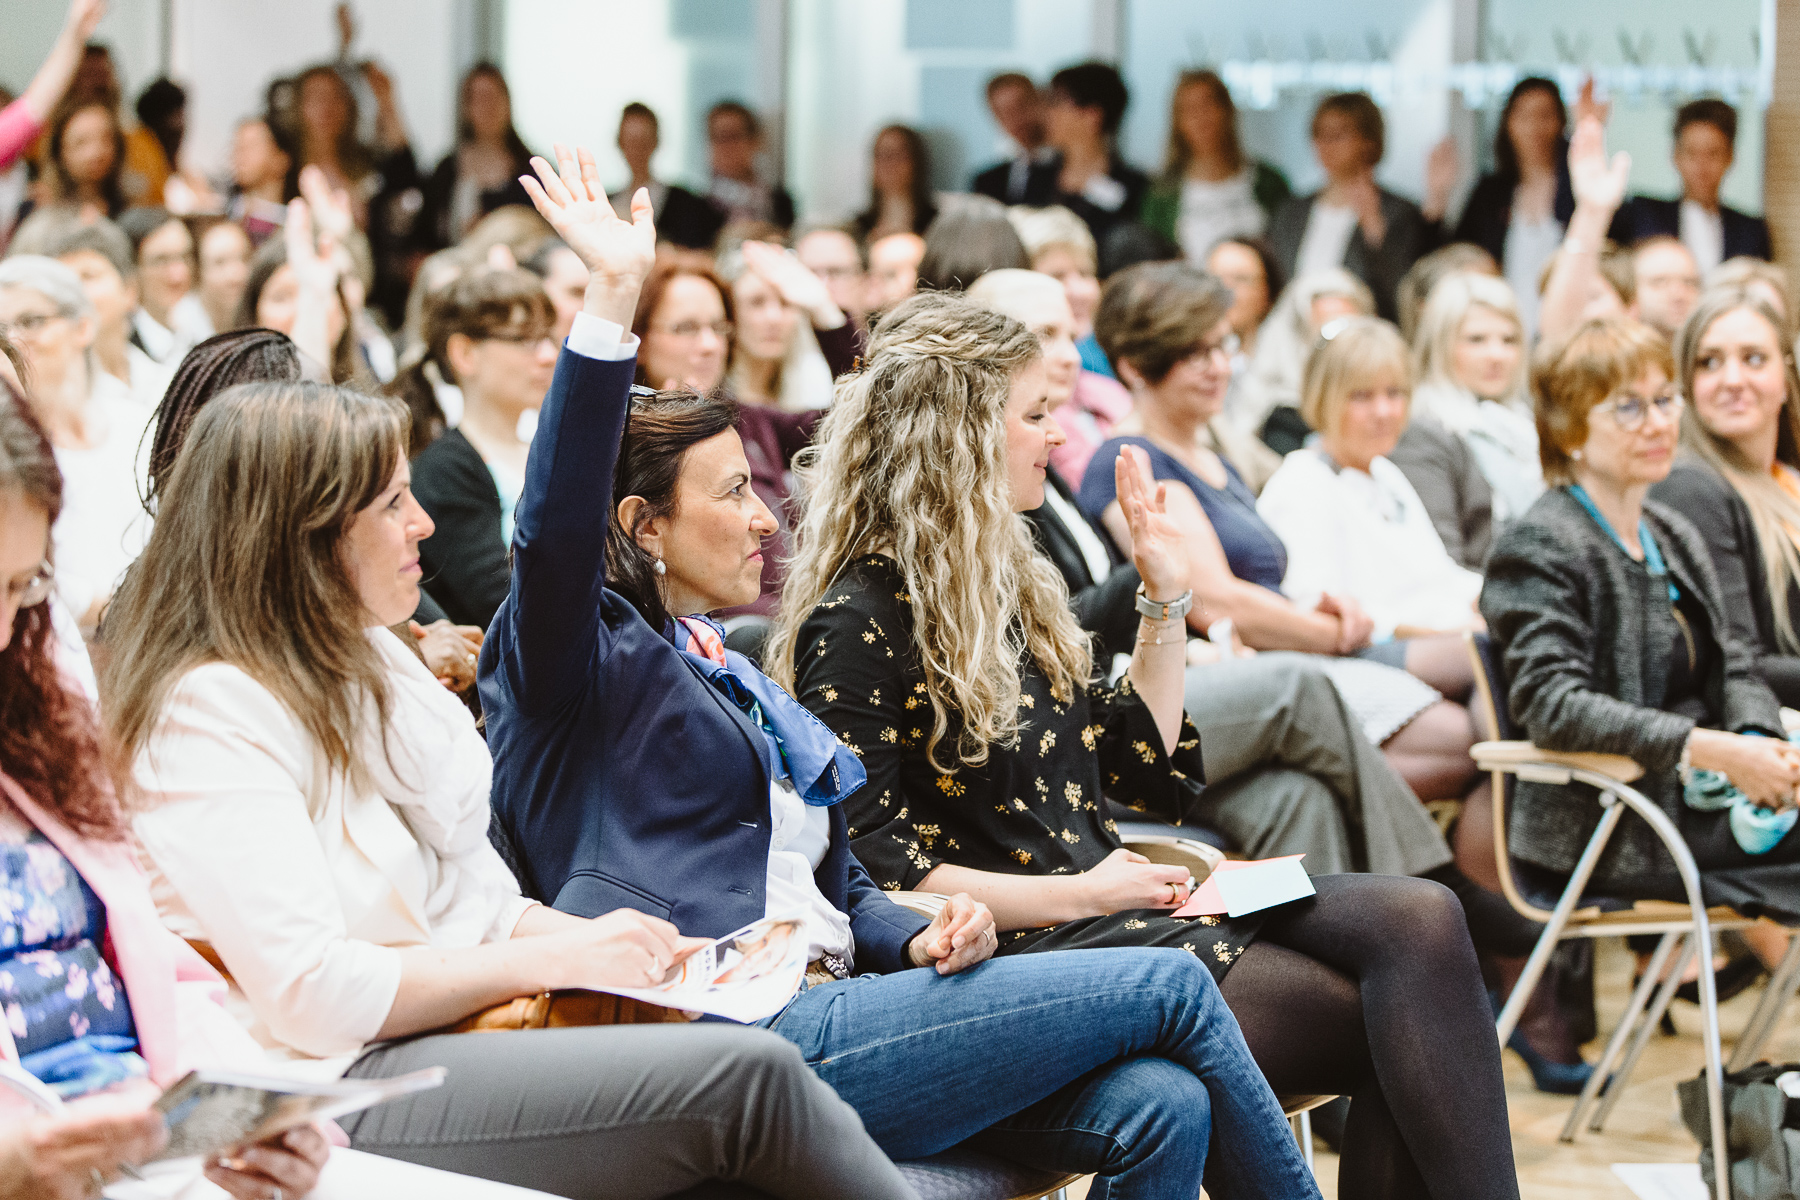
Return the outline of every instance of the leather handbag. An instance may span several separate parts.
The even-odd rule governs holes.
[[[570,989],[519,997],[480,1011],[435,1032],[460,1033],[607,1025],[673,1023],[684,1023],[697,1019],[695,1014],[607,993]],[[230,984],[233,980],[224,963],[210,943],[189,938],[188,944]]]

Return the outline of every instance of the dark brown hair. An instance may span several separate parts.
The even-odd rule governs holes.
[[[1521,169],[1517,151],[1508,129],[1508,122],[1514,109],[1524,96],[1534,91],[1541,91],[1550,97],[1555,104],[1561,128],[1567,128],[1567,110],[1558,85],[1552,80],[1539,76],[1532,76],[1520,80],[1512,89],[1502,109],[1495,135],[1494,152],[1497,176],[1516,184],[1520,177]],[[1567,156],[1566,134],[1559,142],[1557,159],[1560,163]]]
[[[1316,108],[1309,127],[1310,134],[1316,138],[1321,120],[1328,113],[1340,114],[1350,120],[1358,132],[1373,147],[1370,167],[1380,162],[1385,153],[1385,123],[1382,113],[1370,96],[1362,92],[1344,92],[1330,95],[1321,100]]]
[[[739,425],[739,404],[719,392],[705,397],[688,391],[653,392],[641,388],[634,395],[623,436],[614,487],[607,551],[607,583],[632,603],[652,628],[661,631],[670,618],[658,587],[652,557],[637,544],[636,537],[648,521],[675,514],[680,474],[688,449]],[[619,520],[619,508],[625,498],[636,495],[645,501],[629,530]]]
[[[1711,125],[1725,136],[1728,143],[1734,145],[1738,124],[1737,109],[1718,97],[1705,97],[1691,101],[1678,108],[1673,125],[1673,136],[1678,139],[1689,125],[1700,123]]]
[[[913,216],[912,232],[923,235],[937,215],[938,209],[933,197],[928,146],[922,134],[908,125],[895,123],[880,129],[871,144],[871,153],[881,138],[891,133],[899,135],[904,141],[912,169],[909,198]],[[865,240],[881,219],[884,199],[875,188],[872,174],[869,206],[852,220],[859,242]]]
[[[122,835],[123,821],[107,775],[95,713],[84,697],[70,688],[57,663],[51,605],[47,602],[17,610],[8,647],[0,653],[0,769],[29,795],[82,835],[111,839]],[[54,525],[62,506],[62,480],[50,443],[22,397],[0,381],[0,492],[11,492],[45,513],[47,525]],[[11,344],[0,341],[0,351],[13,358]]]
[[[1094,335],[1114,365],[1128,361],[1149,384],[1159,384],[1177,364],[1192,354],[1227,313],[1233,300],[1230,292],[1216,277],[1184,262],[1149,262],[1126,268],[1107,280],[1094,319]]]
[[[447,422],[425,369],[428,363],[435,364],[444,383],[458,384],[447,350],[450,339],[458,334],[478,340],[523,327],[525,332],[550,333],[555,318],[540,278],[522,269],[482,269],[465,273],[426,298],[421,329],[427,354],[403,370],[383,391],[404,401],[413,419],[409,456],[415,456],[444,432]]]
[[[302,370],[298,349],[286,335],[264,328],[234,329],[207,339],[191,349],[179,364],[157,408],[148,464],[149,482],[145,508],[154,513],[157,497],[167,484],[181,446],[201,408],[220,393],[236,385],[255,382],[292,383],[301,380]]]
[[[251,259],[245,288],[239,303],[234,329],[259,328],[257,313],[261,295],[279,269],[287,264],[286,244],[282,237],[272,235],[258,247]],[[372,378],[362,365],[349,305],[344,296],[341,281],[336,293],[345,318],[344,331],[332,349],[332,363],[324,364],[330,371],[334,382],[345,384],[366,384],[373,388]]]
[[[1582,447],[1588,439],[1588,417],[1594,407],[1633,382],[1649,367],[1658,367],[1673,382],[1676,370],[1669,346],[1660,333],[1645,324],[1624,317],[1610,316],[1586,321],[1563,344],[1544,347],[1531,367],[1541,463],[1545,480],[1553,486],[1574,481],[1571,451]]]
[[[125,136],[116,109],[99,99],[91,97],[66,99],[51,115],[44,165],[44,178],[53,202],[66,202],[74,199],[75,185],[68,177],[62,162],[62,152],[68,126],[76,115],[91,108],[101,110],[112,124],[114,155],[112,166],[98,188],[107,207],[106,217],[116,217],[127,207],[121,182],[126,160]]]
[[[1208,69],[1182,70],[1171,93],[1169,131],[1161,180],[1166,184],[1178,186],[1192,159],[1193,152],[1179,128],[1179,113],[1182,94],[1189,88],[1204,88],[1225,113],[1224,149],[1226,158],[1235,170],[1243,168],[1245,158],[1239,134],[1237,109],[1228,87],[1215,71]],[[1271,288],[1270,294],[1273,299],[1278,289]]]
[[[473,140],[473,129],[466,115],[470,86],[476,78],[485,76],[495,82],[507,99],[510,117],[502,139],[514,161],[516,172],[525,172],[531,154],[517,131],[511,117],[511,101],[510,88],[500,68],[491,61],[483,60],[472,65],[463,76],[458,89],[457,135],[459,145]]]

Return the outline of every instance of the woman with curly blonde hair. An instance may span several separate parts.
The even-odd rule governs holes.
[[[1002,935],[997,958],[1055,949],[1149,946],[1186,950],[1213,972],[1267,1081],[1276,1092],[1351,1095],[1340,1196],[1517,1196],[1498,1055],[1473,950],[1455,897],[1432,881],[1363,875],[1318,876],[1315,896],[1240,918],[1172,915],[1189,898],[1187,870],[1157,865],[1123,848],[1105,807],[1109,798],[1180,823],[1204,778],[1199,737],[1182,716],[1186,553],[1141,450],[1129,447],[1113,466],[1140,576],[1139,625],[1131,667],[1115,688],[1099,683],[1058,572],[1034,551],[1021,514],[1042,504],[1047,456],[1062,437],[1047,407],[1047,374],[1024,326],[960,297],[924,294],[895,309],[872,331],[866,369],[843,383],[811,449],[797,462],[808,501],[767,661],[772,672],[856,753],[869,781],[844,801],[852,848],[878,885],[968,894],[988,906]]]

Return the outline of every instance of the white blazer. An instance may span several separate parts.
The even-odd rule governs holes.
[[[134,822],[162,921],[183,938],[210,943],[233,977],[229,1007],[274,1057],[325,1059],[320,1072],[341,1073],[379,1032],[398,993],[402,947],[462,948],[507,938],[530,905],[486,837],[492,759],[467,710],[385,629],[369,632],[388,667],[394,702],[388,726],[392,765],[372,736],[362,759],[374,760],[371,783],[355,790],[327,767],[314,741],[274,695],[237,667],[214,663],[192,669],[175,685],[134,771],[149,803]]]

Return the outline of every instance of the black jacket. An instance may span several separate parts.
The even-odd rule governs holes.
[[[1136,568],[1124,560],[1106,530],[1096,522],[1088,522],[1105,547],[1113,569],[1105,576],[1095,578],[1075,539],[1056,511],[1048,503],[1025,514],[1039,545],[1064,577],[1079,624],[1095,636],[1103,660],[1117,653],[1131,653],[1134,648],[1138,618],[1133,598],[1140,581]],[[1048,471],[1047,486],[1055,489],[1077,513],[1081,512],[1073,491],[1053,468]]]
[[[428,252],[445,249],[461,239],[451,227],[451,212],[458,179],[458,156],[453,150],[441,160],[428,180],[422,185],[422,206],[414,228],[415,241],[419,248]],[[532,202],[516,176],[529,170],[527,163],[516,163],[514,175],[497,188],[483,190],[479,197],[479,215],[484,216],[503,206],[512,205],[531,206]]]
[[[1116,227],[1136,220],[1150,187],[1148,176],[1114,156],[1106,174],[1123,187],[1123,199],[1116,208],[1105,209],[1083,195],[1065,193],[1060,186],[1062,159],[1060,155],[1032,166],[1028,174],[1022,203],[1035,207],[1059,205],[1070,209],[1088,225],[1097,245],[1104,245],[1108,233]]]
[[[1651,487],[1650,497],[1682,514],[1697,528],[1710,552],[1733,635],[1748,649],[1759,673],[1783,705],[1800,708],[1800,657],[1782,652],[1775,633],[1774,610],[1757,532],[1745,503],[1729,483],[1704,461],[1683,453],[1666,480]],[[1800,583],[1790,581],[1787,591],[1788,612],[1800,620]]]
[[[1679,200],[1667,200],[1635,195],[1627,200],[1615,216],[1608,233],[1614,241],[1627,246],[1653,236],[1679,237]],[[1743,256],[1772,261],[1772,246],[1766,221],[1721,204],[1720,208],[1723,237],[1723,258]]]
[[[1427,221],[1417,205],[1401,196],[1380,188],[1381,206],[1386,229],[1381,245],[1370,247],[1359,225],[1353,230],[1342,265],[1371,288],[1379,315],[1389,320],[1397,320],[1397,289],[1402,278],[1418,259],[1444,243],[1443,223]],[[1268,239],[1287,278],[1294,278],[1298,256],[1314,204],[1321,193],[1289,198],[1278,210],[1268,230]]]
[[[1643,513],[1678,588],[1701,602],[1706,620],[1694,623],[1693,635],[1716,646],[1703,686],[1705,721],[1659,709],[1667,685],[1668,651],[1679,635],[1664,581],[1627,555],[1564,488],[1552,488],[1500,534],[1490,556],[1480,601],[1506,681],[1508,711],[1525,735],[1543,749],[1626,754],[1646,770],[1635,786],[1679,823],[1686,818],[1677,768],[1684,743],[1695,726],[1783,735],[1778,704],[1741,643],[1731,636],[1725,601],[1704,540],[1687,518],[1656,502],[1646,502]],[[1553,872],[1569,874],[1601,818],[1590,788],[1518,781],[1507,843],[1515,857]],[[1646,822],[1627,813],[1603,855],[1593,878],[1596,888],[1630,894],[1635,881],[1672,878],[1675,866]]]
[[[1505,240],[1511,222],[1513,196],[1519,180],[1489,172],[1482,177],[1473,190],[1454,232],[1453,240],[1477,244],[1488,251],[1497,263],[1504,267]],[[1566,142],[1557,155],[1557,186],[1553,209],[1554,218],[1565,226],[1572,215],[1575,203],[1566,162]]]
[[[479,626],[485,630],[509,589],[510,573],[502,530],[501,500],[493,478],[477,450],[459,430],[450,430],[421,452],[412,465],[412,491],[436,526],[433,535],[420,543],[423,588],[456,624]]]

